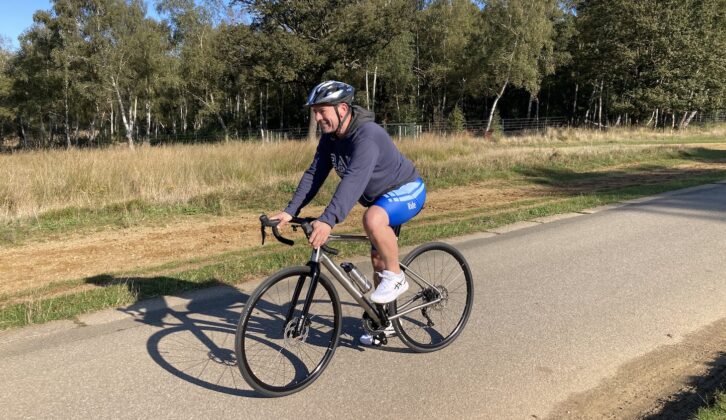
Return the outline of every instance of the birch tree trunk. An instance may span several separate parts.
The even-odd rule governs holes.
[[[151,105],[150,100],[147,99],[145,102],[146,116],[147,127],[146,128],[146,140],[149,141],[151,137]]]
[[[692,111],[685,122],[682,128],[684,128],[688,127],[688,126],[697,113],[699,111]]]
[[[123,124],[125,129],[127,142],[130,149],[134,149],[133,130],[133,120],[131,120],[131,115],[127,116],[124,110],[123,102],[120,93],[119,87],[115,78],[111,76],[112,87],[114,88],[117,98],[119,106]],[[129,114],[131,114],[131,105],[129,109]]]
[[[646,124],[646,127],[650,126],[655,116],[657,111],[655,110],[654,110],[650,118]]]
[[[366,99],[366,108],[370,110],[370,101],[369,82],[369,72],[367,68],[366,67],[365,77],[365,81]]]
[[[129,120],[131,121],[132,133],[132,137],[137,138],[138,138],[137,109],[137,97],[134,97],[133,105],[132,109],[130,104],[129,115]]]
[[[503,95],[508,84],[508,79],[503,85],[492,105],[488,120],[487,126],[486,128],[486,132],[489,132],[491,128],[492,124],[493,117],[496,109],[497,104],[499,100]]]
[[[375,106],[376,91],[377,75],[377,65],[374,69],[373,84],[372,96],[371,111],[374,112]]]
[[[246,99],[246,92],[244,92],[243,95],[243,106],[244,112],[247,118],[248,132],[248,134],[251,130],[251,116],[248,107],[248,103]]]
[[[602,129],[603,125],[602,122],[602,102],[603,94],[604,80],[601,80],[599,97],[598,112],[598,121],[599,129]]]
[[[64,127],[66,143],[66,148],[70,149],[72,146],[70,135],[69,113],[68,92],[68,80],[65,81],[64,98]]]
[[[533,96],[531,92],[530,92],[529,96],[527,112],[527,118],[528,120],[531,116],[531,113],[533,100]]]
[[[114,111],[113,102],[111,102],[110,121],[110,135],[112,140],[113,138],[115,133],[114,128],[114,124],[115,116]]]

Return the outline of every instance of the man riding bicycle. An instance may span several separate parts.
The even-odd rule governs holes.
[[[357,201],[367,209],[363,216],[363,226],[372,244],[371,257],[377,287],[371,295],[371,301],[381,304],[392,302],[408,289],[408,283],[399,266],[399,253],[397,241],[401,225],[416,216],[424,205],[426,194],[425,186],[413,163],[400,153],[390,137],[382,127],[374,122],[373,113],[361,107],[352,105],[354,94],[354,87],[338,81],[326,81],[318,85],[310,92],[305,107],[311,107],[316,121],[322,133],[311,165],[304,173],[292,198],[285,209],[270,218],[280,220],[279,227],[284,225],[315,197],[332,168],[341,179],[332,198],[320,217],[312,223],[313,231],[309,239],[311,245],[315,248],[322,246],[327,240],[333,227],[344,220]],[[361,344],[376,344],[372,335],[366,334],[360,337]],[[385,335],[392,335],[392,328],[388,328]]]

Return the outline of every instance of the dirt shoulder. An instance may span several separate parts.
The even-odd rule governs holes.
[[[691,419],[695,413],[717,389],[723,389],[726,385],[726,319],[723,319],[685,337],[681,342],[659,348],[620,367],[616,375],[605,380],[597,387],[583,393],[574,395],[556,407],[548,416],[553,419]]]

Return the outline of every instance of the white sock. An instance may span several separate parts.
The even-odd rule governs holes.
[[[400,280],[404,278],[404,274],[405,273],[401,272],[397,274],[393,272],[386,270],[384,270],[381,274],[389,278]]]

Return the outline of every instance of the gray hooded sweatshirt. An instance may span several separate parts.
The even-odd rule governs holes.
[[[351,120],[345,138],[339,139],[331,134],[322,134],[312,164],[304,173],[292,198],[284,212],[297,216],[302,208],[312,200],[323,184],[331,169],[334,169],[341,180],[330,202],[319,219],[332,227],[344,220],[357,201],[367,207],[382,195],[420,177],[412,162],[404,157],[398,150],[385,130],[375,122],[373,113],[358,106],[353,106]]]

